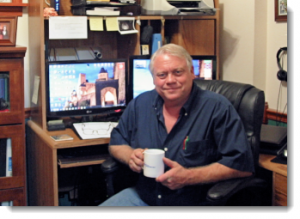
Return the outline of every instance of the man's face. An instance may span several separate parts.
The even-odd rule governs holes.
[[[171,103],[184,104],[187,100],[189,96],[192,87],[193,79],[195,78],[192,67],[190,71],[189,70],[185,59],[173,56],[166,54],[163,55],[160,55],[156,57],[154,64],[153,81],[157,91],[162,98],[164,99],[165,103]]]

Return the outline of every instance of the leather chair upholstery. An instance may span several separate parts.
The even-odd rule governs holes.
[[[233,105],[240,116],[243,122],[249,143],[250,143],[254,158],[256,170],[258,168],[259,152],[260,138],[261,126],[263,119],[265,101],[264,92],[249,84],[247,84],[217,80],[196,80],[195,81],[200,88],[218,93],[226,97]],[[207,199],[210,203],[210,205],[262,205],[260,196],[264,194],[261,192],[265,190],[266,184],[264,180],[251,176],[251,177],[232,179],[218,182],[211,187],[207,194]],[[108,196],[111,196],[114,192],[114,188],[111,186],[116,183],[113,180],[114,175],[112,175],[119,166],[115,160],[112,158],[105,161],[102,165],[102,170],[106,175]],[[244,194],[246,190],[246,197],[239,197],[239,194]],[[238,199],[236,202],[232,201],[234,198]]]

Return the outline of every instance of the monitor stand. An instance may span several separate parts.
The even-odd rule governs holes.
[[[81,121],[82,123],[87,122],[93,122],[93,120],[94,120],[92,115],[87,115],[89,116],[82,116],[82,120]]]

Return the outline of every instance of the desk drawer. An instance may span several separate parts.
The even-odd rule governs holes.
[[[274,205],[279,206],[287,206],[287,177],[277,173],[274,173],[274,178],[273,176],[274,184],[274,195],[273,200]]]

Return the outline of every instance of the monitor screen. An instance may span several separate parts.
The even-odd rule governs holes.
[[[50,117],[81,116],[93,115],[121,110],[125,108],[128,101],[127,83],[128,79],[127,74],[127,59],[112,59],[110,60],[97,60],[55,61],[47,63],[47,73],[46,78],[47,84],[47,89],[46,93],[47,97],[47,116]]]
[[[149,71],[150,56],[131,56],[129,62],[132,87],[132,91],[130,91],[132,98],[136,97],[140,94],[146,91],[154,89],[153,79],[150,70]],[[195,80],[216,80],[216,56],[192,56],[193,61],[194,73],[196,77]]]

